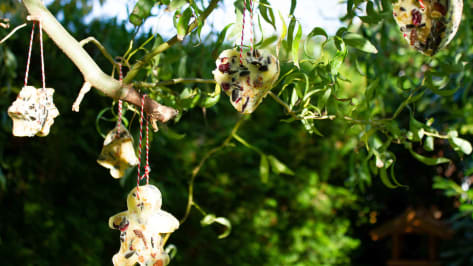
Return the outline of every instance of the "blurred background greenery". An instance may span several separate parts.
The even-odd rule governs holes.
[[[408,48],[391,16],[390,1],[356,1],[348,0],[346,16],[339,18],[346,26],[330,37],[320,28],[298,34],[299,25],[296,19],[284,17],[287,34],[279,27],[279,36],[258,39],[256,46],[274,51],[280,38],[281,79],[273,91],[285,103],[284,107],[269,96],[251,116],[243,117],[233,110],[226,95],[217,96],[213,84],[181,84],[144,89],[151,97],[180,110],[180,116],[151,137],[151,180],[163,193],[164,209],[179,217],[184,215],[191,172],[209,151],[221,145],[229,135],[231,144],[219,150],[206,161],[196,178],[194,197],[197,204],[206,212],[227,218],[232,224],[232,232],[227,238],[217,239],[225,229],[222,225],[201,226],[202,214],[193,208],[188,219],[168,240],[179,250],[171,265],[383,265],[390,254],[390,240],[374,242],[369,237],[370,230],[402,213],[408,207],[434,209],[456,230],[454,241],[443,241],[439,253],[444,265],[472,265],[473,192],[470,188],[473,171],[470,140],[473,132],[472,63],[473,59],[471,1],[465,0],[464,17],[458,35],[448,48],[431,59]],[[29,25],[0,46],[0,123],[0,256],[4,265],[110,265],[112,255],[119,249],[119,234],[106,226],[109,216],[125,209],[125,196],[136,183],[134,168],[120,182],[110,177],[108,171],[95,162],[104,141],[99,132],[105,132],[114,127],[113,101],[96,91],[89,93],[82,104],[80,113],[71,112],[71,106],[83,82],[81,74],[49,38],[45,39],[47,85],[56,89],[54,100],[61,113],[47,138],[13,138],[7,109],[21,88],[27,51]],[[217,52],[231,46],[230,33],[213,31],[205,37],[195,31],[184,40],[158,56],[136,77],[136,81],[158,82],[180,77],[211,79]],[[91,1],[55,0],[47,7],[78,40],[94,35],[114,57],[123,55],[134,39],[134,50],[152,36],[152,40],[130,63],[161,43],[161,36],[142,29],[139,33],[117,20],[102,18],[84,24],[83,17],[91,11]],[[9,18],[12,27],[24,23],[26,12],[19,1],[9,0],[0,2],[0,17]],[[177,18],[188,9],[198,16],[209,1],[175,1]],[[267,1],[259,1],[258,23],[281,24],[279,14],[266,7]],[[30,83],[40,85],[39,40],[35,38]],[[113,69],[95,46],[87,46],[87,50],[107,74]],[[131,132],[136,136],[139,124],[132,110],[126,113]],[[153,1],[161,11],[165,9],[169,1]],[[232,128],[242,119],[236,138],[231,136]],[[133,13],[145,19],[150,15],[137,8]],[[243,1],[235,1],[237,16],[242,9]],[[10,30],[0,28],[0,39]],[[296,9],[299,0],[290,2]]]

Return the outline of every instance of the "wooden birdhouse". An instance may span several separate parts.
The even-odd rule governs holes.
[[[434,266],[441,265],[437,258],[437,242],[441,239],[450,239],[453,235],[453,231],[443,222],[430,211],[423,209],[413,209],[409,208],[403,214],[392,220],[372,230],[370,233],[372,240],[377,241],[391,235],[392,241],[392,251],[391,258],[387,262],[387,266]]]

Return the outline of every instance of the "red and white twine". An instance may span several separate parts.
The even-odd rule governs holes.
[[[250,15],[250,25],[251,23],[250,30],[250,47],[251,53],[253,53],[254,39],[254,33],[253,26],[254,28],[253,17],[253,1],[249,0],[249,8],[248,8]],[[242,31],[241,35],[240,54],[240,64],[242,64],[243,45],[244,43],[245,22],[245,16],[247,8],[246,5],[246,0],[244,0],[244,5],[242,17]]]
[[[44,91],[46,88],[45,71],[44,64],[44,60],[43,43],[42,25],[41,21],[39,21],[39,29],[40,43],[40,47],[41,65],[42,83],[42,87]]]
[[[24,86],[26,87],[28,82],[29,71],[31,59],[32,48],[32,44],[34,37],[35,23],[33,23],[30,38],[28,54],[27,63],[26,67],[25,74]]]
[[[42,26],[41,21],[37,22],[33,22],[28,51],[27,63],[26,67],[25,74],[24,86],[27,86],[28,83],[29,73],[31,62],[31,58],[33,43],[35,28],[36,23],[40,24],[39,25],[40,47],[41,66],[42,82],[42,86],[43,92],[46,88],[45,70],[44,57],[43,41]]]
[[[250,47],[251,53],[253,53],[254,45],[254,29],[253,12],[253,2],[254,1],[250,0],[249,13],[250,11],[250,42],[251,46]]]
[[[139,188],[140,182],[140,181],[146,177],[146,184],[149,184],[149,173],[151,170],[149,163],[149,122],[147,118],[146,121],[146,157],[145,162],[146,164],[144,169],[144,173],[141,177],[141,159],[143,130],[144,108],[145,99],[147,95],[145,93],[142,97],[141,102],[140,123],[139,145],[138,157],[137,176],[137,188]]]

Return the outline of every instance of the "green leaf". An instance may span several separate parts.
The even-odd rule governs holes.
[[[215,58],[219,57],[218,56],[219,51],[225,40],[228,29],[233,25],[235,24],[233,23],[229,23],[231,24],[226,25],[223,29],[218,35],[217,42],[216,40],[214,51],[213,49],[212,56]]]
[[[294,63],[294,65],[298,68],[300,68],[299,63],[299,48],[300,42],[302,35],[302,28],[300,24],[299,25],[298,30],[294,39],[292,43],[292,55]]]
[[[346,57],[347,53],[346,45],[345,44],[342,38],[338,37],[339,36],[334,36],[333,40],[337,49],[338,50],[333,58],[330,62],[331,72],[332,76],[334,76],[338,74],[339,69],[343,63]]]
[[[424,85],[435,93],[441,96],[450,96],[456,93],[460,87],[461,86],[457,86],[451,89],[445,89],[447,86],[450,80],[448,75],[443,74],[432,71],[427,71],[425,75]]]
[[[321,56],[323,53],[323,48],[325,44],[328,40],[328,35],[324,29],[319,27],[316,27],[312,29],[312,30],[307,36],[304,42],[304,52],[307,56],[309,53],[307,52],[307,48],[309,45],[309,43],[308,43],[311,39],[312,38],[317,36],[321,36],[325,37],[325,40],[322,45]]]
[[[318,107],[319,109],[323,109],[325,106],[328,100],[332,94],[332,88],[328,89],[324,92],[323,96],[319,98],[318,103]]]
[[[131,14],[130,15],[129,20],[132,24],[136,26],[140,26],[146,18],[150,16],[152,7],[154,6],[155,2],[154,0],[139,0],[135,5]]]
[[[250,144],[236,133],[233,133],[233,138],[242,144],[246,147],[260,154],[260,155],[264,155],[264,153],[258,148]]]
[[[331,73],[334,77],[337,73],[338,75],[339,70],[343,63],[345,59],[346,53],[345,53],[338,51],[337,50],[336,54],[330,62],[331,69]]]
[[[271,155],[268,155],[267,157],[271,166],[271,168],[274,173],[279,175],[280,174],[294,175],[294,172],[281,162],[275,157]]]
[[[290,20],[287,32],[287,50],[289,50],[292,48],[292,44],[294,39],[294,32],[296,24],[297,21],[296,21],[295,17],[291,17],[291,20]]]
[[[204,226],[208,226],[214,223],[217,223],[225,227],[225,231],[217,237],[220,239],[226,238],[231,232],[232,226],[229,220],[223,217],[217,217],[213,214],[207,214],[201,221],[201,225]]]
[[[291,111],[299,99],[298,94],[297,96],[297,91],[296,87],[294,87],[292,92],[290,106]]]
[[[168,5],[167,11],[172,12],[175,10],[180,8],[187,3],[187,0],[172,0],[172,2],[170,2],[169,7]]]
[[[367,5],[366,6],[366,10],[367,16],[359,16],[360,19],[364,22],[370,24],[375,24],[379,23],[382,19],[382,16],[377,13],[374,8],[374,5],[372,1],[368,1]]]
[[[383,184],[387,187],[393,189],[397,188],[398,186],[392,183],[387,174],[387,169],[385,168],[381,168],[379,172],[380,174],[380,178]]]
[[[200,102],[200,106],[207,108],[209,108],[213,106],[219,102],[221,94],[221,89],[219,84],[217,83],[215,86],[215,91],[206,95],[204,96],[206,97],[201,98]]]
[[[289,14],[292,15],[293,15],[296,7],[297,1],[298,0],[291,0],[291,5]]]
[[[471,154],[473,149],[471,143],[468,141],[462,138],[449,136],[449,140],[451,145],[454,149],[454,150],[463,152],[464,154],[469,155]]]
[[[347,33],[348,29],[346,27],[342,27],[338,29],[335,36],[340,37],[338,38],[342,38],[346,31]]]
[[[276,30],[275,19],[275,17],[272,8],[268,8],[268,6],[270,6],[269,2],[266,0],[260,0],[259,7],[260,13],[264,20],[274,27],[273,28]]]
[[[104,138],[106,137],[106,134],[104,134],[100,127],[100,120],[111,121],[115,121],[112,119],[104,118],[104,114],[108,111],[111,111],[111,108],[109,107],[105,107],[107,108],[102,109],[99,113],[96,118],[96,129],[99,134]]]
[[[462,204],[459,208],[460,211],[463,212],[473,212],[473,205],[467,204]]]
[[[369,106],[369,100],[370,102],[373,98],[376,90],[377,89],[380,82],[379,78],[372,81],[371,81],[366,89],[365,96],[366,94],[366,101]]]
[[[185,88],[181,93],[179,96],[181,106],[185,109],[189,108],[193,108],[198,103],[201,96],[201,95],[198,89]]]
[[[315,36],[319,36],[319,35],[323,36],[327,39],[328,39],[328,35],[324,29],[320,27],[316,27],[314,28],[313,28],[311,32],[308,34],[307,38],[310,38]]]
[[[261,42],[258,46],[259,49],[262,49],[269,46],[274,43],[274,42],[278,40],[278,37],[276,36],[271,36],[271,37],[264,39],[265,40]]]
[[[430,166],[433,166],[450,162],[450,159],[444,157],[434,158],[426,157],[417,153],[413,151],[411,142],[410,144],[409,142],[406,146],[414,158],[423,163]]]
[[[262,183],[267,183],[269,179],[269,163],[266,155],[262,155],[260,161],[260,175]]]
[[[167,138],[175,140],[181,140],[185,138],[186,136],[186,134],[180,134],[170,128],[166,125],[162,125],[161,127],[160,125],[160,132]]]
[[[377,55],[378,51],[374,45],[359,34],[351,32],[349,32],[344,34],[343,39],[344,41],[347,45],[367,53],[372,53]]]
[[[323,137],[323,135],[315,126],[315,124],[313,120],[303,119],[302,118],[301,122],[303,125],[306,131],[310,133],[311,134],[315,134],[319,136]]]
[[[286,36],[288,31],[286,23],[283,16],[279,10],[279,14],[282,24],[282,30],[280,35],[278,41],[276,48],[276,55],[278,58],[280,49],[282,43]]]
[[[189,27],[189,22],[193,14],[192,10],[190,7],[186,9],[185,10],[181,15],[177,24],[177,35],[178,39],[182,41],[183,39],[186,35],[188,31]]]
[[[427,136],[424,143],[424,149],[427,151],[433,151],[434,149],[434,138],[431,136]]]

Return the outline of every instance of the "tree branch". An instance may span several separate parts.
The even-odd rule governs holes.
[[[31,17],[41,21],[42,28],[56,44],[69,58],[76,66],[80,71],[84,77],[85,81],[89,82],[92,86],[112,98],[117,99],[121,99],[137,106],[141,106],[141,95],[130,85],[125,82],[123,84],[109,75],[105,74],[75,38],[72,37],[41,2],[41,0],[23,0],[23,3]],[[175,109],[162,105],[147,97],[145,101],[144,110],[149,116],[155,130],[157,130],[157,121],[166,122],[178,113]]]
[[[163,43],[149,52],[148,54],[134,64],[130,70],[124,78],[124,83],[131,83],[134,77],[138,74],[139,70],[149,63],[155,56],[163,52],[174,45],[180,41],[177,35],[166,42]],[[220,0],[212,0],[209,5],[202,13],[200,17],[201,21],[203,22],[217,6],[217,5]],[[196,18],[189,26],[187,33],[188,34],[194,30],[199,24],[198,20]]]

